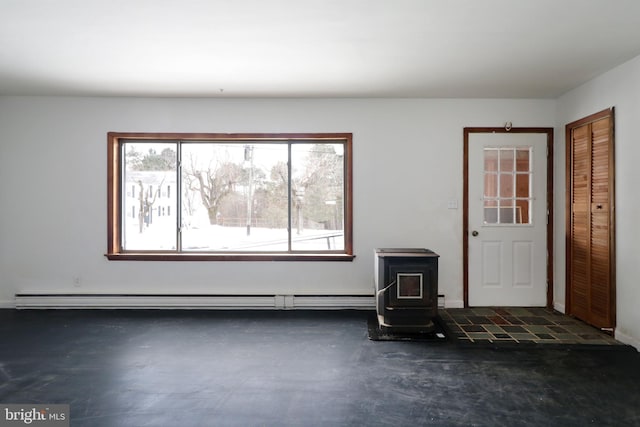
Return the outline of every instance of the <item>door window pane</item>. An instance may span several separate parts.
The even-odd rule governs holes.
[[[526,224],[530,224],[529,217],[530,219],[530,209],[531,201],[527,199],[520,199],[515,201],[518,208],[519,221],[518,223]]]
[[[513,173],[500,173],[500,186],[499,195],[501,199],[510,199],[515,196],[514,185],[514,177]]]
[[[498,220],[497,214],[498,200],[485,200],[484,205],[484,224],[496,224]]]
[[[531,208],[533,201],[531,187],[532,155],[532,147],[494,147],[484,149],[484,221],[485,225],[498,224],[531,224]]]
[[[519,148],[516,151],[516,172],[530,172],[532,164],[530,160],[531,156],[531,150],[528,148],[525,149]]]
[[[498,188],[498,175],[495,173],[485,173],[484,182],[484,194],[485,198],[492,198],[497,197],[498,193],[497,194]]]
[[[516,197],[523,198],[530,198],[530,186],[529,188],[530,181],[530,174],[526,173],[518,173],[515,178],[516,180]]]
[[[518,223],[518,217],[519,219],[518,211],[517,207],[507,202],[507,204],[501,204],[498,214],[499,214],[499,224],[513,224]]]
[[[500,156],[500,171],[505,172],[513,172],[515,164],[514,159],[514,148],[508,148],[499,150]]]
[[[498,157],[499,149],[485,149],[484,168],[485,172],[497,172],[498,168]]]

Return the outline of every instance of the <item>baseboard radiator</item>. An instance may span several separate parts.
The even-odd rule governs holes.
[[[329,296],[321,295],[149,295],[99,294],[59,294],[21,293],[15,295],[15,308],[20,309],[238,309],[273,310],[302,309],[375,309],[375,301],[373,296],[363,295],[333,295]]]

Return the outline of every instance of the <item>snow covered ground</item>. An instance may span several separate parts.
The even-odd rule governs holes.
[[[210,251],[235,252],[240,251],[257,252],[288,251],[288,236],[287,229],[276,229],[252,227],[248,236],[246,227],[233,227],[217,225],[205,225],[205,226],[186,228],[182,231],[182,251],[206,252]],[[140,233],[137,224],[129,224],[126,229],[126,240],[124,246],[124,250],[176,250],[176,243],[175,226],[171,224],[156,223]],[[299,251],[311,251],[344,250],[343,230],[304,230],[299,234],[294,230],[292,236],[292,250]]]

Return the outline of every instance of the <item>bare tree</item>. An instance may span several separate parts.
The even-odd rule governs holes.
[[[229,162],[216,161],[209,164],[206,168],[199,167],[192,157],[190,163],[184,171],[186,177],[185,182],[189,190],[199,194],[203,205],[207,211],[210,224],[217,224],[217,216],[223,199],[233,191],[236,183],[240,180],[242,174],[240,165]]]
[[[328,144],[317,144],[309,151],[302,176],[292,182],[294,194],[301,193],[303,197],[295,197],[296,208],[300,210],[305,209],[304,217],[317,223],[322,223],[328,228],[337,229],[341,227],[341,216],[338,205],[341,201],[344,181],[343,172],[343,157],[337,154],[334,147]]]
[[[200,197],[193,191],[185,191],[182,200],[182,207],[186,213],[188,217],[193,216],[196,210],[196,198]],[[195,177],[188,173],[183,173],[183,182],[186,188],[190,190],[195,187]],[[190,226],[190,222],[185,222],[185,218],[183,216],[183,225]]]

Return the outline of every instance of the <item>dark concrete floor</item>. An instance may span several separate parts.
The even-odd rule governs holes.
[[[640,426],[640,354],[627,346],[570,347],[550,346],[497,348],[459,346],[452,342],[379,342],[367,340],[367,312],[341,311],[324,312],[304,311],[236,312],[226,311],[28,311],[0,310],[0,403],[50,403],[71,404],[71,426],[419,426]]]

